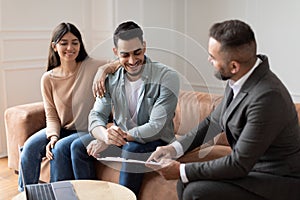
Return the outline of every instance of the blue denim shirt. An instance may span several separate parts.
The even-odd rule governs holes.
[[[153,62],[148,58],[146,56],[146,62],[143,67],[142,78],[144,84],[138,100],[137,111],[137,126],[129,130],[128,129],[128,123],[131,118],[129,112],[125,91],[125,74],[126,72],[123,67],[119,68],[114,74],[109,74],[106,80],[106,95],[102,98],[97,97],[94,106],[89,115],[89,129],[90,133],[96,126],[106,126],[108,122],[109,116],[113,110],[114,121],[121,129],[128,132],[137,142],[144,143],[160,139],[168,143],[174,139],[174,130],[173,119],[177,103],[180,84],[179,77],[176,71],[175,71],[169,67],[158,62]]]

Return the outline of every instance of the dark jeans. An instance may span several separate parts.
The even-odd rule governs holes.
[[[124,163],[123,162],[122,167],[120,174],[119,183],[124,186],[125,186],[133,191],[137,197],[139,193],[143,178],[145,172],[149,171],[153,171],[142,164],[134,164]],[[135,142],[129,142],[125,145],[123,146],[122,151],[122,157],[128,159],[133,159],[146,161],[151,154],[152,152],[156,150],[156,147],[166,145],[166,142],[165,142],[161,140],[155,140],[157,141],[150,142],[143,144]]]
[[[51,175],[50,181],[53,182],[65,180],[80,179],[96,179],[95,164],[95,159],[87,154],[86,147],[94,138],[87,133],[82,132],[78,132],[70,135],[61,139],[57,142],[52,150],[54,160],[51,160],[51,165],[50,169]]]
[[[87,155],[85,146],[93,139],[88,133],[80,132],[76,132],[76,130],[71,130],[61,129],[60,138],[52,151],[54,159],[51,161],[50,170],[50,181],[52,182],[61,180],[76,179],[95,179],[94,158]],[[19,192],[24,190],[24,186],[23,179],[26,184],[34,184],[38,183],[40,174],[40,167],[42,160],[46,153],[46,146],[49,142],[46,136],[46,129],[42,129],[27,139],[24,145],[20,154],[20,163],[22,166],[22,170],[19,170],[18,187]]]

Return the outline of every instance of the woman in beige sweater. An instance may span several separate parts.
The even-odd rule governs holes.
[[[21,157],[22,174],[19,175],[19,190],[23,191],[22,175],[26,184],[31,184],[38,183],[40,171],[40,164],[43,157],[46,157],[51,160],[51,173],[50,182],[71,179],[95,179],[94,162],[79,162],[80,166],[74,166],[71,160],[76,159],[76,153],[73,153],[72,146],[76,143],[80,143],[83,149],[78,151],[85,153],[88,157],[84,145],[89,143],[85,138],[89,140],[87,126],[88,115],[94,102],[92,91],[93,78],[97,71],[98,67],[105,64],[105,61],[96,60],[89,57],[85,49],[80,32],[73,24],[67,23],[61,23],[54,29],[49,49],[48,64],[47,70],[43,75],[41,79],[41,88],[46,116],[46,128],[36,133],[27,140],[22,148]]]

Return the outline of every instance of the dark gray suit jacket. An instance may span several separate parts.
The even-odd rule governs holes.
[[[230,88],[227,84],[225,92],[224,98],[217,108],[203,121],[183,138],[179,141],[182,145],[185,151],[189,151],[202,144],[205,139],[210,139],[222,131],[225,131],[228,139],[232,148],[232,154],[212,161],[186,164],[186,174],[189,181],[212,180],[220,180],[236,184],[250,191],[270,199],[300,199],[300,133],[297,114],[294,104],[287,90],[280,80],[270,71],[267,56],[259,55],[258,57],[263,61],[254,71],[246,81],[237,96],[231,103],[227,109],[225,105]]]

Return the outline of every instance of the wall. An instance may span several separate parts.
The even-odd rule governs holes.
[[[300,89],[297,76],[298,70],[296,66],[300,31],[299,16],[300,3],[296,0],[279,1],[265,0],[153,0],[66,0],[47,0],[43,1],[35,0],[0,0],[0,90],[1,94],[0,101],[0,113],[4,113],[5,109],[12,106],[41,100],[40,89],[40,78],[45,69],[49,39],[52,30],[60,21],[70,21],[79,27],[83,35],[87,49],[93,57],[109,59],[113,59],[111,35],[115,27],[124,20],[134,20],[144,28],[147,45],[147,54],[154,60],[158,60],[175,68],[182,77],[182,89],[192,89],[217,93],[222,93],[225,84],[215,79],[213,75],[213,68],[208,64],[206,48],[208,39],[207,35],[209,27],[215,22],[235,18],[243,20],[249,23],[255,31],[258,43],[258,51],[268,55],[270,59],[272,69],[283,81],[291,93],[294,101],[300,102]],[[0,157],[6,155],[6,144],[3,114],[0,114]]]
[[[300,8],[300,2],[296,0],[278,1],[267,0],[261,1],[256,0],[256,3],[249,5],[249,21],[255,29],[259,44],[259,51],[264,53],[269,56],[271,67],[273,70],[284,83],[292,95],[295,102],[300,102],[300,82],[298,76],[300,73],[298,58],[299,54],[300,38],[300,24],[299,22],[300,16],[299,12]]]
[[[51,32],[53,28],[63,21],[71,22],[80,28],[83,35],[88,53],[94,48],[95,44],[107,37],[107,33],[111,34],[112,29],[111,12],[100,12],[102,14],[97,14],[100,10],[107,11],[111,11],[111,4],[109,0],[97,0],[93,1],[77,0],[49,0],[45,1],[31,0],[26,0],[22,1],[16,0],[0,0],[0,33],[1,37],[0,42],[0,89],[1,93],[0,104],[0,157],[6,156],[6,140],[3,114],[6,108],[16,105],[38,101],[42,101],[40,90],[40,79],[46,68],[46,65]]]

